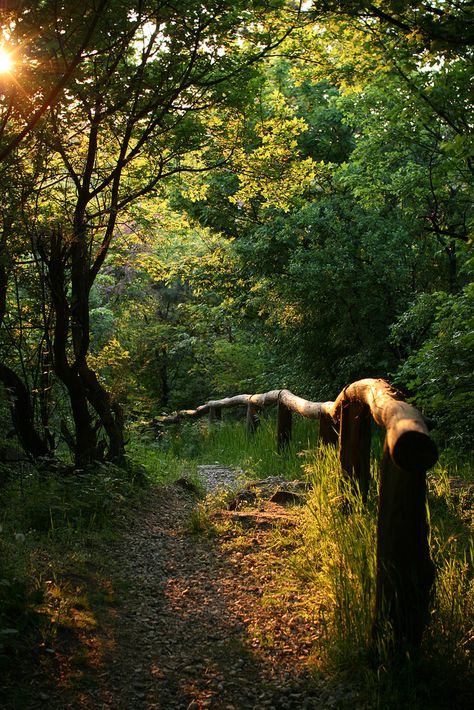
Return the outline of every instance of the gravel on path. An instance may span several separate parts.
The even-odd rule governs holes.
[[[236,523],[231,522],[215,536],[191,534],[189,522],[197,503],[195,496],[181,486],[150,487],[145,500],[135,512],[125,537],[110,547],[103,567],[115,585],[120,585],[120,603],[112,607],[107,618],[100,619],[93,630],[83,634],[85,672],[78,672],[76,660],[68,661],[67,644],[62,649],[59,688],[38,694],[37,708],[52,710],[197,710],[204,707],[219,710],[306,710],[341,706],[333,694],[310,679],[311,656],[320,630],[315,622],[300,612],[297,595],[288,594],[282,604],[264,603],[268,590],[277,583],[285,564],[284,556],[268,547],[269,526],[245,531]],[[225,480],[225,485],[232,485],[242,478],[242,472],[211,468],[208,486],[213,491]],[[285,525],[293,525],[289,511]],[[276,516],[276,525],[282,525],[281,516]],[[205,468],[199,474],[206,477]]]

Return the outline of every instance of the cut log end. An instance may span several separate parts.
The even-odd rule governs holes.
[[[434,465],[438,459],[438,451],[436,445],[432,439],[424,433],[416,431],[407,431],[400,435],[395,443],[391,452],[394,461],[398,467],[411,472],[424,472]]]

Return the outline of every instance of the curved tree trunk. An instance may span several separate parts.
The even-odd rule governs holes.
[[[51,453],[47,444],[34,428],[34,414],[29,391],[19,376],[9,367],[0,362],[0,380],[4,385],[10,404],[12,422],[20,442],[27,455],[35,459],[47,456]],[[5,261],[5,245],[11,226],[11,222],[5,218],[0,243],[0,323],[2,323],[6,310],[6,300],[8,284],[8,271]]]
[[[4,386],[9,399],[13,425],[19,440],[24,450],[31,458],[36,459],[50,455],[50,451],[46,443],[36,430],[34,423],[34,415],[29,392],[26,386],[17,374],[11,368],[0,362],[0,379]]]
[[[94,371],[84,364],[80,371],[80,377],[85,389],[87,398],[90,403],[99,416],[101,425],[103,426],[108,439],[107,454],[106,458],[111,461],[119,464],[123,462],[125,453],[123,430],[124,424],[123,410],[117,402],[115,402],[111,396],[100,383]]]
[[[112,457],[116,460],[123,458],[123,438],[120,417],[115,417],[112,403],[92,372],[87,368],[86,357],[89,339],[88,330],[88,318],[84,318],[84,304],[74,303],[74,307],[69,304],[66,269],[70,259],[70,250],[60,231],[49,235],[48,244],[37,243],[39,254],[48,266],[49,285],[55,317],[52,338],[52,361],[54,372],[64,385],[68,393],[74,425],[74,454],[76,466],[82,468],[95,461],[101,461],[104,457],[104,446],[98,441],[97,426],[90,408],[95,409],[106,432],[112,441],[109,449],[113,452]],[[67,346],[72,332],[74,343],[75,359],[71,364],[69,360],[71,356]],[[86,297],[84,288],[74,294],[75,302]]]

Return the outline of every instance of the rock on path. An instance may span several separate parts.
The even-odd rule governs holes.
[[[203,485],[207,493],[216,493],[220,491],[231,490],[235,490],[245,482],[247,478],[243,470],[239,469],[226,467],[216,463],[217,464],[199,465],[197,468],[197,474]]]

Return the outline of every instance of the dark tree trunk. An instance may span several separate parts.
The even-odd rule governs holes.
[[[100,420],[100,424],[104,427],[108,440],[107,451],[107,459],[119,464],[123,463],[125,452],[123,430],[124,421],[122,409],[119,404],[114,401],[110,395],[100,383],[95,373],[84,363],[80,370],[80,376],[81,382],[84,386],[86,395],[88,400],[98,415]]]
[[[71,252],[72,267],[71,272],[71,329],[75,360],[72,369],[78,374],[81,394],[92,407],[98,417],[107,437],[107,443],[98,441],[94,430],[94,445],[89,454],[92,460],[102,460],[107,448],[107,459],[120,464],[124,459],[123,413],[121,408],[101,384],[96,375],[89,367],[87,362],[90,340],[89,295],[92,282],[90,270],[90,260],[85,228],[80,208],[78,207],[75,239]]]
[[[292,434],[292,411],[280,401],[278,402],[277,417],[277,448],[278,452],[282,452],[290,443]]]
[[[55,316],[54,331],[52,339],[52,361],[55,374],[64,384],[68,392],[74,424],[74,452],[76,465],[82,468],[95,461],[103,460],[107,448],[107,459],[122,464],[124,457],[123,414],[120,407],[107,392],[87,364],[90,337],[89,328],[89,293],[90,289],[89,256],[85,247],[84,235],[79,234],[71,247],[59,231],[51,235],[47,244],[41,242],[37,244],[39,254],[48,267],[49,283]],[[67,287],[67,266],[71,264],[71,288],[70,301]],[[97,432],[102,425],[108,442],[99,441]],[[72,363],[68,349],[71,337],[74,356]],[[93,410],[99,419],[96,423]]]
[[[360,492],[364,501],[366,500],[370,483],[371,428],[371,412],[368,406],[357,401],[344,400],[342,407],[340,425],[340,458],[342,469],[347,477]]]
[[[75,435],[75,463],[77,467],[85,467],[94,461],[101,460],[103,457],[98,446],[96,429],[94,426],[83,384],[77,372],[70,368],[70,369],[63,381],[67,389],[70,401],[74,423]]]
[[[34,415],[29,392],[26,386],[16,373],[11,368],[0,362],[0,378],[9,397],[12,419],[15,430],[19,440],[24,450],[31,458],[36,459],[50,455],[50,451],[46,443],[37,432],[34,423]]]
[[[67,347],[71,324],[71,311],[69,304],[66,286],[66,268],[70,255],[69,248],[65,245],[61,232],[56,232],[49,236],[48,252],[42,242],[38,244],[40,256],[46,262],[48,267],[49,283],[55,315],[54,330],[52,340],[53,369],[56,375],[64,384],[68,392],[74,424],[75,445],[74,449],[75,465],[82,468],[93,461],[101,458],[97,442],[97,435],[90,412],[84,385],[82,381],[77,366],[69,364]],[[78,323],[75,323],[75,330],[77,335]],[[75,348],[80,344],[76,343]]]
[[[383,632],[383,620],[388,618],[392,625],[395,645],[418,647],[421,642],[422,633],[428,617],[430,592],[434,579],[434,565],[431,559],[428,540],[428,523],[426,513],[426,481],[425,470],[410,471],[404,470],[395,464],[385,443],[381,469],[377,545],[377,582],[375,619],[373,634],[376,640]]]
[[[318,445],[337,446],[339,439],[339,433],[335,424],[331,416],[327,414],[322,413],[319,420],[319,424]]]

